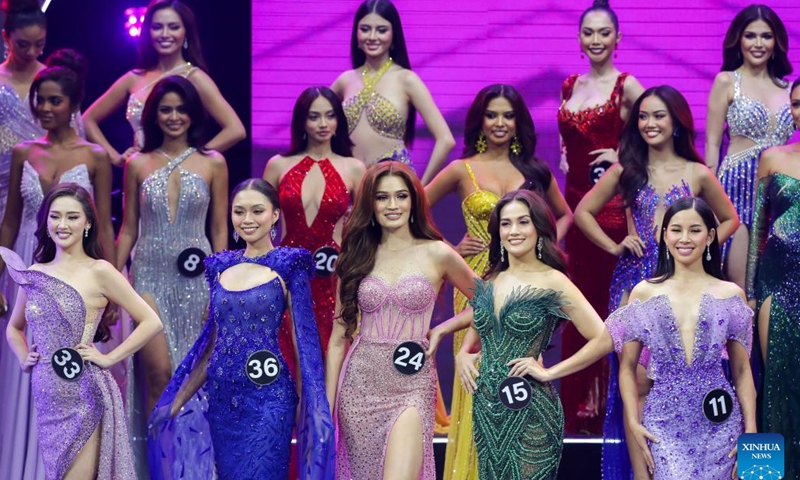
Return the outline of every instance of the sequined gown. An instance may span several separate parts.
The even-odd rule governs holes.
[[[34,404],[29,376],[20,370],[17,359],[8,348],[7,342],[1,341],[0,349],[0,400],[0,443],[0,478],[31,480],[45,478],[40,458],[41,451],[37,442],[37,426],[35,421]],[[37,244],[35,233],[37,226],[36,216],[45,196],[38,173],[26,160],[23,165],[20,189],[23,203],[21,220],[14,250],[25,266],[33,263],[33,254]],[[92,195],[93,189],[87,166],[80,164],[64,172],[58,182],[74,182],[85,188]],[[0,289],[7,298],[9,311],[12,312],[17,294],[16,284],[6,271],[0,278]],[[0,323],[4,332],[7,320],[3,319]]]
[[[383,478],[384,457],[389,436],[397,418],[408,409],[416,409],[422,421],[423,465],[419,480],[436,480],[432,445],[435,415],[436,373],[433,359],[428,359],[420,371],[414,375],[405,375],[398,372],[393,365],[393,352],[398,345],[407,341],[413,341],[427,347],[426,337],[437,293],[424,273],[406,274],[393,285],[373,273],[365,277],[359,286],[358,300],[361,313],[360,330],[349,350],[342,367],[337,394],[335,418],[338,423],[337,462],[337,480],[371,480]]]
[[[167,478],[212,479],[213,470],[206,461],[201,469],[195,459],[177,465],[175,455],[185,441],[204,428],[175,429],[176,421],[166,421],[166,415],[181,387],[192,380],[200,369],[205,369],[207,378],[195,397],[206,397],[209,406],[207,414],[199,420],[209,425],[214,447],[200,456],[214,457],[219,480],[284,480],[287,475],[292,436],[297,412],[297,447],[301,480],[332,480],[334,476],[334,429],[326,398],[321,351],[313,312],[309,280],[314,271],[311,255],[303,249],[279,247],[257,258],[244,257],[243,251],[224,251],[206,259],[206,275],[211,291],[210,317],[200,336],[179,367],[151,416],[150,443],[150,464],[160,462],[162,471],[152,475],[154,479]],[[302,381],[302,395],[298,397],[296,385],[278,346],[278,329],[288,306],[281,280],[290,294]],[[240,263],[253,263],[273,270],[280,277],[261,285],[240,291],[227,290],[218,282],[219,274]],[[266,386],[257,386],[246,377],[245,366],[250,355],[266,348],[278,357],[281,368],[277,380]]]
[[[88,310],[82,297],[72,286],[61,280],[42,272],[28,269],[20,257],[10,250],[0,247],[0,254],[6,262],[10,275],[28,295],[25,313],[28,327],[41,355],[41,359],[33,368],[30,379],[36,411],[39,444],[47,480],[61,480],[94,431],[99,429],[99,457],[97,479],[135,480],[120,391],[110,372],[87,363],[83,374],[76,382],[68,382],[60,379],[50,365],[50,357],[57,349],[91,341],[101,320],[102,310]]]
[[[613,312],[618,309],[624,295],[632,290],[640,281],[653,277],[658,261],[658,243],[656,217],[657,211],[665,212],[677,199],[692,195],[689,184],[683,179],[680,184],[673,185],[667,192],[660,196],[651,185],[647,184],[637,194],[635,205],[631,207],[631,215],[637,234],[645,245],[643,257],[639,257],[627,250],[618,260],[610,289],[610,299],[608,311]],[[606,405],[606,416],[604,424],[602,470],[606,479],[629,478],[632,472],[623,424],[623,406],[618,383],[619,362],[616,354],[610,354],[609,359],[610,368],[609,377],[609,387]],[[644,348],[639,362],[646,367],[649,357],[648,349]],[[687,169],[691,168],[691,164],[687,164]]]
[[[445,480],[478,480],[477,457],[473,435],[473,397],[464,391],[457,376],[454,381],[450,415],[451,422],[448,434],[448,442],[445,459],[444,476]],[[489,217],[500,197],[491,191],[481,189],[468,161],[464,160],[465,166],[476,189],[462,200],[462,212],[469,236],[479,239],[488,245],[490,241],[488,226]],[[470,268],[480,276],[484,274],[488,266],[488,248],[479,253],[465,258]],[[456,289],[454,295],[454,314],[458,314],[468,306],[468,299]],[[455,333],[454,340],[454,353],[459,353],[465,332]]]
[[[654,296],[643,302],[637,300],[613,313],[606,322],[618,352],[622,349],[623,344],[634,341],[639,342],[651,351],[648,375],[654,382],[644,406],[642,425],[658,439],[659,443],[650,443],[650,450],[655,463],[653,480],[684,480],[688,479],[721,480],[730,479],[735,459],[727,457],[744,431],[743,417],[736,394],[724,374],[721,359],[727,358],[726,345],[728,341],[736,341],[743,345],[749,354],[752,341],[752,312],[739,295],[721,299],[705,293],[701,296],[694,343],[689,363],[669,297],[665,295]],[[703,400],[706,394],[715,389],[724,389],[733,398],[733,411],[724,423],[714,424],[705,417],[703,410]]]
[[[721,185],[735,207],[742,225],[752,231],[757,178],[756,174],[761,153],[769,147],[785,144],[793,135],[795,128],[788,101],[779,111],[773,113],[761,102],[744,95],[741,88],[742,77],[739,71],[730,72],[734,80],[734,96],[726,114],[727,127],[730,136],[741,136],[753,141],[755,145],[739,152],[726,155],[720,164],[718,175]],[[722,246],[723,261],[726,261],[731,238]]]
[[[795,372],[800,371],[800,358],[796,352],[800,343],[800,306],[800,286],[796,275],[800,268],[800,180],[780,172],[759,181],[748,260],[747,279],[748,298],[756,298],[759,311],[770,298],[767,355],[762,388],[759,394],[762,405],[759,431],[781,433],[784,437],[787,450],[785,478],[798,478],[800,471],[800,387],[795,377]]]
[[[498,393],[501,382],[507,378],[510,368],[506,364],[514,358],[539,356],[549,344],[552,335],[560,320],[569,318],[560,309],[565,304],[558,291],[533,288],[528,285],[515,287],[506,299],[498,314],[494,310],[494,283],[476,280],[475,294],[470,304],[474,309],[474,323],[481,339],[482,357],[474,400],[474,425],[478,459],[479,479],[484,480],[555,480],[562,450],[564,416],[560,400],[553,384],[532,382],[532,402],[521,410],[508,410],[499,400]]]
[[[322,247],[332,247],[338,252],[341,248],[333,239],[334,229],[337,223],[346,213],[350,200],[350,195],[342,178],[328,159],[315,161],[311,157],[306,157],[284,175],[278,188],[286,232],[282,242],[284,246],[305,248],[314,254],[318,275],[311,279],[312,297],[314,301],[314,311],[322,349],[324,356],[331,334],[335,305],[336,278],[328,268],[328,256],[325,252],[315,253]],[[325,188],[317,215],[309,225],[302,199],[302,187],[304,179],[315,164],[321,169],[325,182]],[[281,325],[280,334],[281,349],[284,353],[290,367],[294,372],[294,349],[291,332],[291,325],[288,321]]]
[[[565,199],[574,212],[579,202],[593,186],[589,180],[590,164],[597,156],[588,153],[601,148],[618,148],[619,139],[624,123],[620,116],[623,97],[624,83],[629,74],[623,72],[618,76],[611,96],[605,104],[575,112],[568,110],[565,105],[572,95],[575,83],[579,75],[572,75],[565,80],[562,87],[562,104],[558,111],[558,128],[566,149],[569,171],[566,176]],[[567,433],[588,432],[592,434],[601,434],[607,386],[607,364],[601,361],[581,371],[562,379],[560,389],[565,415],[565,429]],[[590,241],[577,227],[573,226],[565,236],[565,248],[570,260],[570,275],[572,280],[599,314],[605,319],[608,302],[608,291],[616,259]],[[621,197],[615,196],[601,211],[596,219],[605,232],[617,243],[627,235],[627,225]],[[568,358],[580,349],[586,342],[572,324],[566,324],[562,333],[562,358]],[[581,404],[589,401],[590,389],[594,389],[597,415],[579,419],[576,413],[583,408]]]

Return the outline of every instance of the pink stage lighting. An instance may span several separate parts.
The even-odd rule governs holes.
[[[146,9],[146,7],[132,7],[125,10],[124,13],[126,20],[124,26],[128,34],[132,37],[137,37],[140,35]]]

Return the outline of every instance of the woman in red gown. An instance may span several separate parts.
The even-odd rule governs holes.
[[[566,175],[565,199],[573,211],[582,198],[611,163],[617,162],[616,152],[620,134],[631,107],[644,89],[632,75],[619,72],[612,63],[620,38],[618,20],[606,1],[596,1],[581,17],[579,37],[583,54],[589,58],[590,69],[589,73],[570,75],[562,85],[562,101],[558,114],[558,122],[562,143],[562,155],[560,168]],[[565,433],[602,434],[608,378],[606,362],[599,362],[588,368],[561,380],[561,396],[565,417]],[[565,247],[569,258],[571,279],[603,318],[608,315],[609,289],[616,258],[601,250],[585,237],[578,228],[574,227],[565,236]],[[627,233],[626,217],[621,198],[617,195],[605,208],[596,219],[611,238],[621,241]],[[562,336],[562,358],[569,358],[584,345],[585,341],[572,325],[565,325]]]

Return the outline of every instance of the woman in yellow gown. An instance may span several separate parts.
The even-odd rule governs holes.
[[[499,199],[509,191],[524,189],[536,191],[547,200],[557,220],[558,240],[562,238],[571,225],[572,213],[558,188],[555,178],[545,164],[534,157],[536,138],[533,121],[526,105],[518,91],[510,85],[494,84],[481,89],[467,113],[463,158],[452,162],[436,176],[426,189],[431,206],[450,192],[456,192],[462,200],[462,210],[468,233],[456,248],[475,272],[483,276],[488,264],[488,221],[492,210]],[[463,391],[455,378],[451,408],[444,476],[446,480],[477,480],[477,460],[472,431],[472,397]],[[467,307],[467,298],[458,291],[454,296],[454,310],[456,314]],[[464,335],[464,330],[454,336],[454,353],[459,352]]]

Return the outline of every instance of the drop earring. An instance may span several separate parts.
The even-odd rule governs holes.
[[[182,46],[184,50],[187,50],[188,48],[188,39],[185,39],[183,43],[183,46]]]
[[[239,235],[238,231],[234,230],[233,234],[232,235],[235,242],[238,243],[240,239],[240,235]]]
[[[515,155],[520,155],[522,152],[522,146],[517,136],[515,135],[510,146],[510,151]]]
[[[500,260],[501,264],[504,260],[505,252],[505,250],[501,241],[500,246]]]
[[[707,250],[706,255],[705,257],[707,261],[711,261],[711,258],[710,245],[707,245]]]
[[[481,154],[485,152],[488,148],[488,144],[486,140],[485,134],[481,131],[475,144],[475,146],[477,153]]]
[[[86,227],[84,231],[84,237],[87,238],[88,238],[89,234],[90,227]]]
[[[75,112],[71,113],[70,118],[69,127],[73,129],[75,128]]]
[[[410,223],[412,223],[413,225],[414,221],[414,217],[412,213],[410,216]]]
[[[540,236],[537,242],[537,258],[541,260],[542,258],[543,243],[541,238]]]
[[[276,228],[273,223],[273,225],[270,230],[270,236],[271,240],[275,240],[276,236],[277,236],[277,232]]]
[[[670,255],[668,247],[665,248],[666,256],[666,260],[669,261],[670,259]]]

